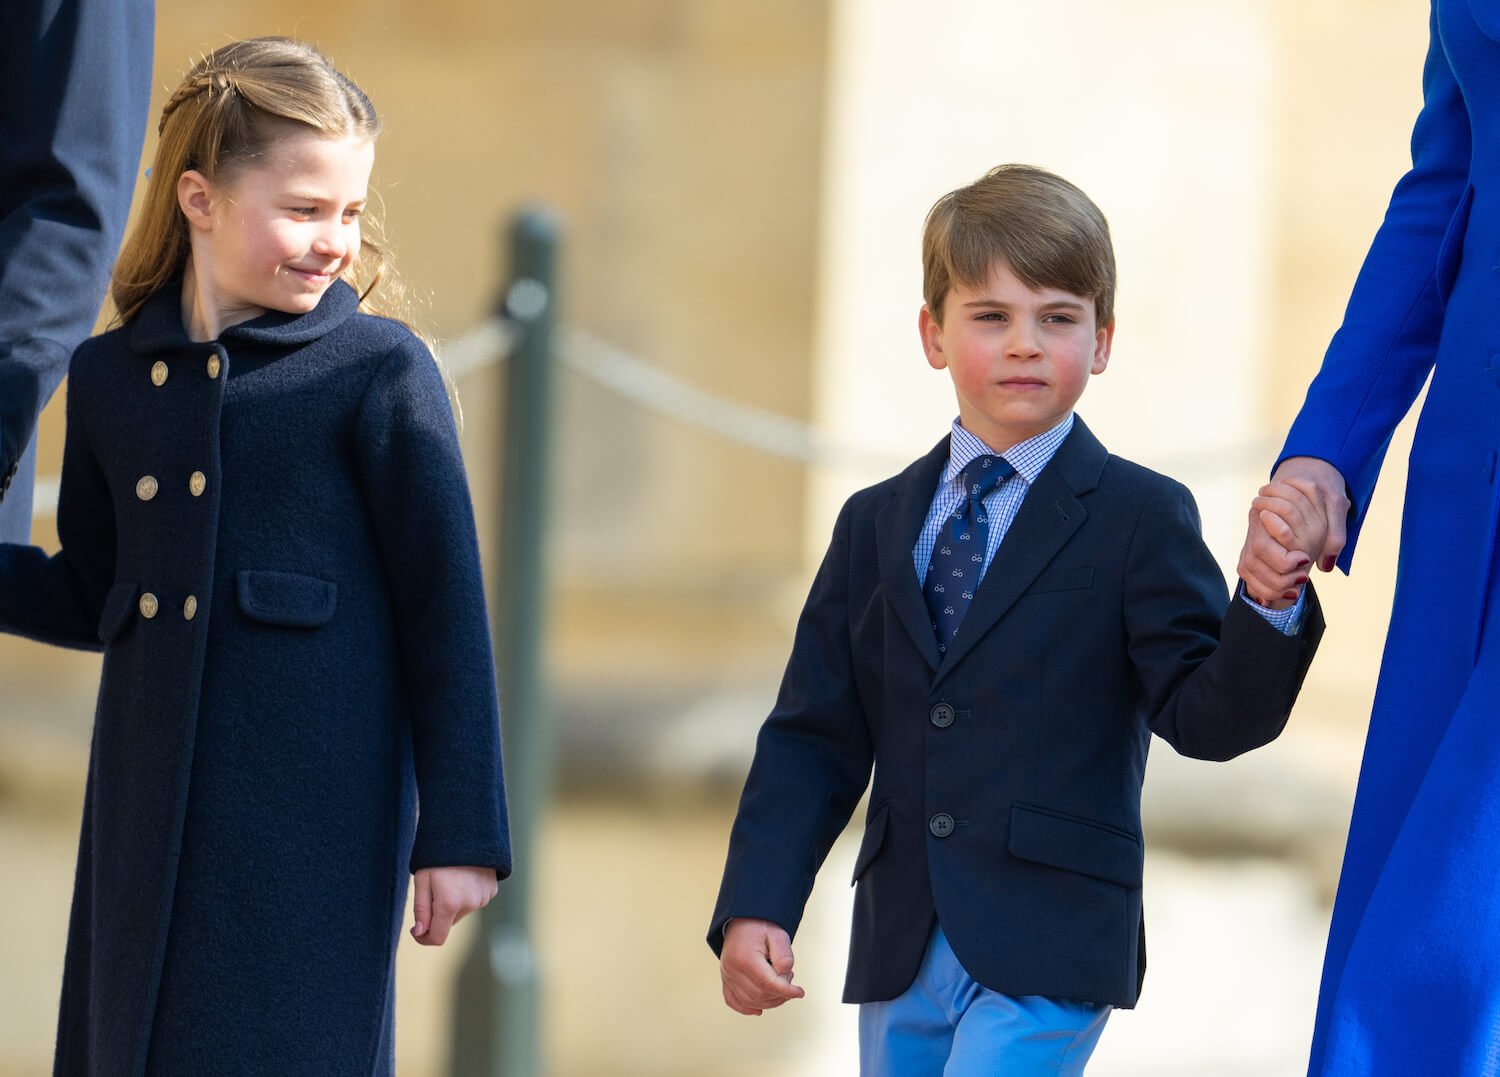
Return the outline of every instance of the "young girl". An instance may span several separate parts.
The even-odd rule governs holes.
[[[270,37],[223,46],[196,66],[166,104],[143,210],[118,264],[113,291],[122,325],[82,345],[71,362],[56,556],[31,547],[0,546],[0,628],[58,645],[105,648],[60,1010],[57,1075],[364,1074],[393,1072],[392,983],[409,867],[416,875],[415,938],[440,945],[454,921],[487,902],[510,867],[491,648],[471,505],[444,383],[429,352],[403,324],[366,313],[350,279],[376,249],[360,232],[379,121],[367,97],[311,46]]]

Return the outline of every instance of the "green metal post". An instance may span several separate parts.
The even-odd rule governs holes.
[[[502,312],[517,329],[516,345],[501,368],[505,379],[498,605],[495,621],[497,673],[501,695],[504,757],[516,875],[501,884],[497,898],[481,912],[481,930],[460,971],[454,1009],[453,1077],[539,1077],[543,1071],[540,1043],[540,980],[532,937],[531,909],[537,865],[537,826],[549,794],[552,757],[543,661],[546,605],[554,344],[559,229],[554,217],[540,209],[527,209],[514,216],[509,233],[512,275],[501,300]]]

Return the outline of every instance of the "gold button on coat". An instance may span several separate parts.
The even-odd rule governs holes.
[[[188,485],[190,493],[194,498],[202,495],[206,488],[206,476],[200,471],[194,471],[190,477]]]
[[[217,354],[212,354],[207,361],[207,373],[210,379],[217,379],[221,371],[221,360]]]
[[[162,361],[157,361],[151,366],[150,376],[154,385],[158,387],[162,386],[166,381],[168,377],[168,366]]]
[[[159,608],[159,604],[155,595],[149,592],[146,592],[141,595],[139,602],[139,609],[143,618],[150,619],[155,617]]]
[[[150,501],[155,497],[158,491],[158,482],[156,478],[150,475],[144,475],[138,482],[136,486],[136,496],[142,501]]]
[[[198,606],[197,600],[195,596],[189,595],[184,602],[183,613],[185,620],[191,621],[195,617]]]

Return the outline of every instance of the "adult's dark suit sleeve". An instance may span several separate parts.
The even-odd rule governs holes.
[[[847,823],[869,779],[874,751],[851,667],[848,593],[850,509],[846,504],[836,523],[830,548],[816,576],[797,626],[791,655],[774,708],[759,733],[754,760],[731,835],[725,872],[707,940],[716,954],[721,953],[724,923],[734,917],[766,919],[795,935],[818,869]],[[778,864],[775,872],[760,870],[765,864]]]
[[[1233,599],[1224,615],[1224,587],[1221,573],[1202,541],[1198,512],[1188,489],[1173,482],[1145,504],[1129,550],[1124,590],[1124,613],[1130,657],[1141,683],[1143,703],[1150,728],[1185,756],[1223,761],[1271,741],[1281,733],[1325,626],[1320,605],[1309,583],[1301,631],[1289,637],[1265,621],[1240,598]]]
[[[29,522],[31,475],[16,475],[43,407],[63,376],[70,353],[91,332],[125,226],[141,150],[150,95],[154,14],[152,0],[6,0],[0,7],[0,538],[20,538]]]
[[[80,383],[87,379],[90,342],[82,347],[74,358],[67,399],[66,430],[57,518],[61,548],[51,555],[37,546],[0,543],[0,631],[51,644],[79,649],[102,650],[99,630],[107,595],[115,573],[116,528],[114,507],[102,467],[92,445],[90,431],[81,403]]]

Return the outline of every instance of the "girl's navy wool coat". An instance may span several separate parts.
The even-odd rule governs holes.
[[[0,546],[0,628],[49,643],[105,648],[60,1009],[56,1074],[72,1076],[392,1073],[392,980],[409,870],[463,864],[510,872],[495,679],[473,515],[449,403],[433,358],[403,325],[357,312],[357,295],[340,281],[304,316],[271,313],[228,329],[212,344],[187,340],[175,288],[156,295],[130,324],[86,342],[71,361],[56,556],[27,546]]]

